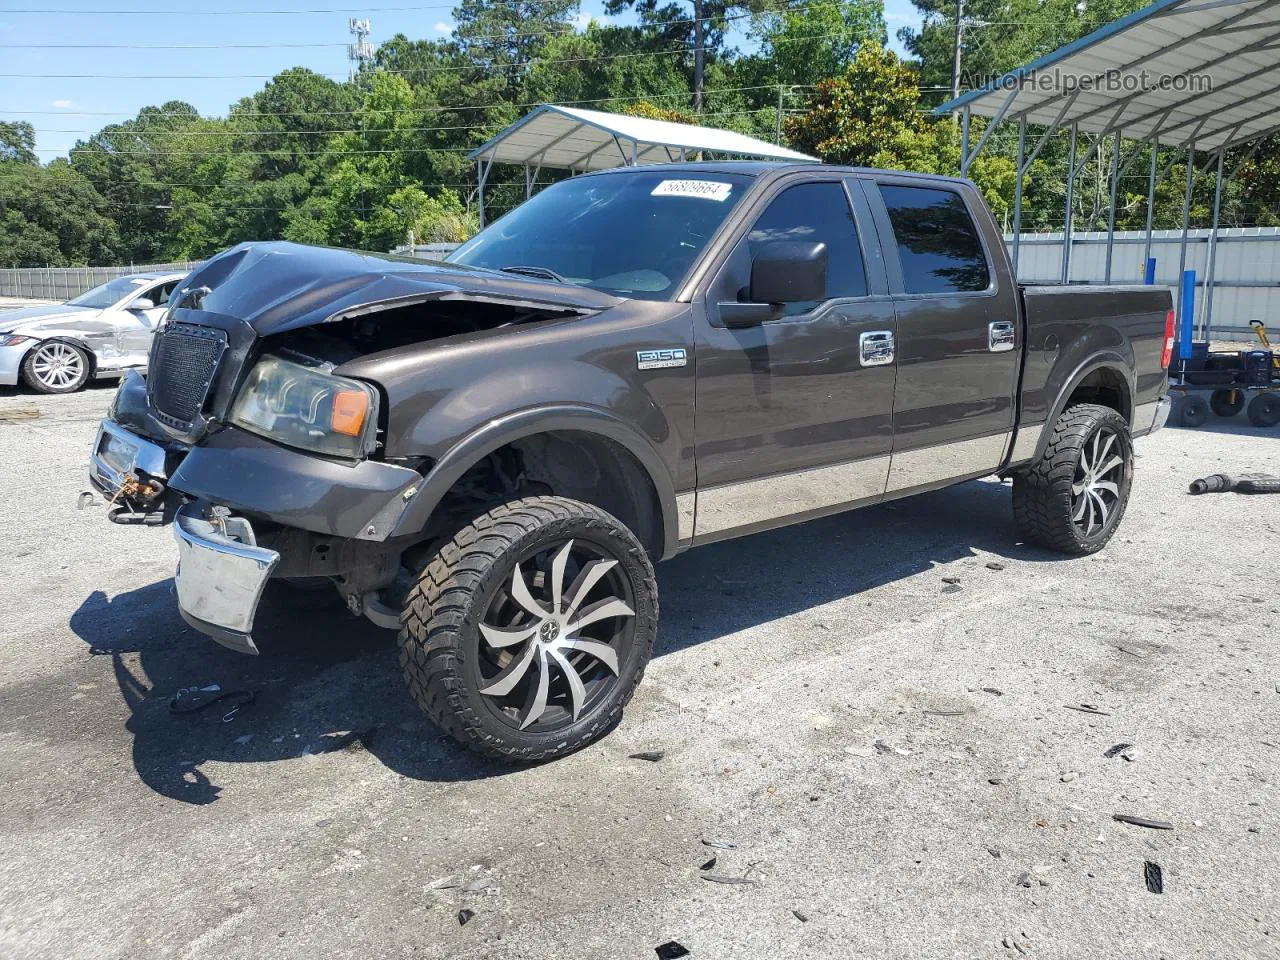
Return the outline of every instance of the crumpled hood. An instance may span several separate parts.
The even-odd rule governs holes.
[[[198,323],[200,310],[236,318],[249,324],[260,337],[320,323],[371,305],[426,299],[491,299],[498,302],[527,304],[533,308],[559,308],[594,313],[615,305],[621,300],[599,291],[447,263],[283,242],[243,243],[216,256],[191,273],[170,301],[182,305],[181,319]],[[202,299],[185,294],[207,287]]]
[[[44,305],[11,310],[0,311],[0,333],[21,333],[34,332],[44,325],[57,326],[71,318],[96,315],[101,312],[96,308],[62,305]]]

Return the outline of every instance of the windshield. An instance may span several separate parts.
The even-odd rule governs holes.
[[[626,297],[655,300],[668,298],[751,182],[746,176],[687,171],[677,177],[657,170],[570,178],[547,188],[471,239],[447,258],[451,262],[492,269],[535,268],[521,273],[551,279],[556,275],[568,282]]]
[[[82,306],[101,309],[110,307],[149,282],[143,279],[135,278],[117,278],[92,289],[76,298],[66,301],[68,305]]]

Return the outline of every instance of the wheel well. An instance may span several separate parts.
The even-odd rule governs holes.
[[[1079,403],[1094,403],[1109,407],[1115,410],[1131,422],[1132,414],[1127,383],[1121,375],[1113,369],[1106,367],[1101,367],[1089,373],[1073,390],[1067,401],[1066,407]]]
[[[455,517],[523,496],[551,494],[592,504],[610,513],[635,534],[651,556],[660,557],[664,548],[664,524],[660,500],[652,479],[640,461],[620,443],[595,433],[568,430],[545,432],[518,439],[490,453],[461,477],[441,501],[445,513]]]

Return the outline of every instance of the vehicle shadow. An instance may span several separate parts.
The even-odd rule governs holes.
[[[454,782],[505,774],[513,768],[476,757],[435,728],[412,703],[400,676],[395,635],[346,614],[336,597],[319,608],[300,608],[277,602],[263,603],[254,632],[263,654],[256,658],[227,651],[188,627],[177,614],[171,578],[108,599],[101,591],[88,596],[71,618],[70,626],[96,656],[109,657],[118,686],[130,713],[126,725],[133,737],[133,762],[140,779],[160,794],[191,804],[213,803],[224,788],[200,769],[206,761],[258,763],[286,760],[324,750],[325,736],[343,730],[360,734],[355,749],[366,749],[394,772],[417,779]],[[1043,561],[1062,557],[1016,544],[1006,484],[984,481],[698,549],[658,567],[663,620],[655,655],[660,656],[862,592],[983,552],[1024,561]],[[215,683],[224,691],[250,691],[255,699],[234,711],[231,698],[192,713],[172,714],[169,701],[180,690]]]

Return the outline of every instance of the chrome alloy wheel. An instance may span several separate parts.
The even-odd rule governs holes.
[[[612,558],[594,544],[584,540],[570,540],[559,546],[544,547],[515,565],[509,584],[497,589],[478,627],[483,642],[480,651],[481,693],[493,698],[493,707],[505,721],[523,730],[548,731],[571,724],[602,700],[617,680],[620,661],[626,657],[634,633],[635,601],[629,581]]]
[[[1081,448],[1080,458],[1072,485],[1072,521],[1085,539],[1106,530],[1121,506],[1121,492],[1124,482],[1124,459],[1117,451],[1117,435],[1108,427],[1101,427]]]
[[[50,341],[37,348],[32,358],[30,368],[34,376],[45,386],[53,390],[63,390],[78,382],[84,375],[84,359],[81,352],[67,344],[57,341]]]

